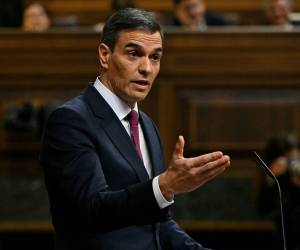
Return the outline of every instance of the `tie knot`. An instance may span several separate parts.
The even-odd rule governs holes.
[[[138,113],[134,110],[132,110],[129,114],[128,116],[129,120],[131,126],[138,126]]]

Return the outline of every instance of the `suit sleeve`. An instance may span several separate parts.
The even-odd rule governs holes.
[[[160,237],[162,249],[183,250],[209,250],[209,249],[203,247],[188,235],[188,234],[183,231],[173,219],[170,218],[160,224]]]
[[[44,172],[46,184],[48,190],[53,218],[53,222],[72,225],[83,225],[94,231],[104,231],[117,229],[125,226],[145,224],[158,221],[165,217],[165,213],[157,205],[153,192],[151,180],[144,183],[139,183],[122,190],[114,191],[109,190],[101,164],[101,160],[95,149],[95,143],[92,135],[89,131],[89,126],[86,120],[78,113],[70,109],[64,108],[60,108],[51,115],[47,123],[44,134],[41,154],[40,159]]]

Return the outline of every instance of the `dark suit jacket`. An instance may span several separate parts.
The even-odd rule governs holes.
[[[160,210],[153,193],[152,184],[127,132],[111,108],[93,86],[88,86],[83,94],[71,100],[53,112],[48,120],[45,131],[40,159],[44,172],[46,185],[50,201],[52,219],[56,234],[56,249],[118,250],[193,249],[204,249],[183,232],[171,218],[168,209]],[[149,117],[140,111],[140,121],[148,147],[152,163],[154,176],[159,175],[164,169],[162,148],[157,128]]]

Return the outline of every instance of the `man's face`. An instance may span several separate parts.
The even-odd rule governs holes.
[[[182,25],[192,28],[196,28],[197,27],[203,22],[204,16],[206,9],[204,2],[201,0],[182,0],[176,7],[175,12],[176,16],[179,20]]]
[[[106,46],[106,44],[100,44],[99,49],[99,54],[100,62],[104,72],[101,76],[101,81],[113,92],[118,96],[132,108],[136,102],[142,101],[148,94],[156,77],[159,72],[160,66],[160,62],[162,55],[162,39],[160,33],[156,32],[152,34],[141,30],[127,30],[120,32],[113,51]]]
[[[289,24],[289,15],[291,10],[288,2],[286,1],[288,0],[268,0],[268,5],[266,11],[267,16],[271,24],[276,25],[285,25]]]

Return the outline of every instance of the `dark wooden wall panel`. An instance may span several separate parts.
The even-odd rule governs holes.
[[[185,106],[188,116],[183,128],[187,131],[188,145],[193,150],[205,150],[209,149],[213,150],[220,149],[227,151],[233,150],[240,151],[263,150],[266,141],[280,131],[296,131],[300,136],[300,126],[299,122],[300,112],[300,91],[269,89],[233,89],[203,90],[198,90],[191,88],[191,90],[186,90],[181,94],[183,101],[182,105]]]

